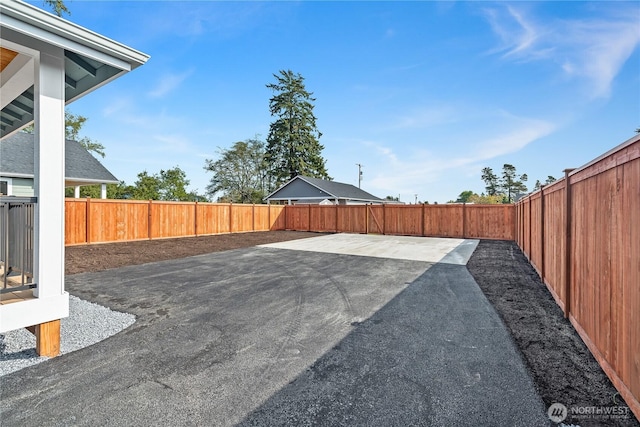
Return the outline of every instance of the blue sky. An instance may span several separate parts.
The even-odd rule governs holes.
[[[289,69],[304,76],[307,89],[316,96],[315,111],[329,173],[335,180],[357,185],[357,163],[364,165],[362,188],[380,197],[399,194],[402,201],[446,202],[465,190],[484,191],[480,170],[487,165],[497,172],[508,162],[529,176],[529,187],[550,175],[560,177],[564,168],[578,167],[633,136],[640,123],[640,2],[273,2],[67,1],[72,21],[151,55],[149,63],[70,105],[70,111],[90,118],[82,132],[106,146],[105,165],[120,179],[132,184],[141,170],[153,173],[176,166],[186,171],[192,189],[203,193],[212,175],[204,170],[205,159],[216,159],[218,149],[258,135],[265,140],[272,120],[267,107],[272,93],[265,86],[279,70]]]

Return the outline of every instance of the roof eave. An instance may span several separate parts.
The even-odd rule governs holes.
[[[64,48],[72,48],[61,41],[66,40],[97,51],[125,62],[129,64],[128,71],[146,63],[150,56],[71,22],[24,2],[16,0],[4,0],[0,5],[0,19],[3,27],[11,28],[19,32],[26,33],[39,39]],[[14,18],[14,21],[6,18]],[[28,28],[24,24],[33,28]]]

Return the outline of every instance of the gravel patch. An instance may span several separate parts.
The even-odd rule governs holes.
[[[135,322],[135,316],[127,313],[116,312],[100,305],[83,300],[70,294],[70,316],[61,320],[61,354],[69,353],[91,345],[103,340],[127,328]],[[38,356],[35,350],[36,342],[35,336],[25,329],[20,329],[0,334],[0,377],[33,365],[49,360],[51,358]]]

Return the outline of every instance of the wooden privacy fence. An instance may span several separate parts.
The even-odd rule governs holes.
[[[478,205],[460,204],[438,205],[387,205],[286,205],[284,227],[289,230],[323,232],[370,233],[400,235],[443,237],[498,239],[514,240],[515,222],[515,205]]]
[[[636,136],[577,170],[566,170],[564,178],[519,201],[516,205],[516,242],[526,255],[564,312],[639,420],[640,417],[640,136]]]
[[[65,199],[65,245],[180,237],[185,237],[236,232],[265,231],[284,229],[284,206],[268,205],[224,204],[189,202],[177,202],[88,199]]]

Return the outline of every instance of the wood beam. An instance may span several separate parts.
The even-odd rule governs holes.
[[[65,50],[65,57],[78,66],[90,74],[95,78],[97,74],[97,69],[91,65],[83,58],[79,55],[73,52]]]
[[[56,320],[40,324],[35,326],[36,346],[36,351],[39,356],[52,357],[58,356],[60,352],[60,320]]]

